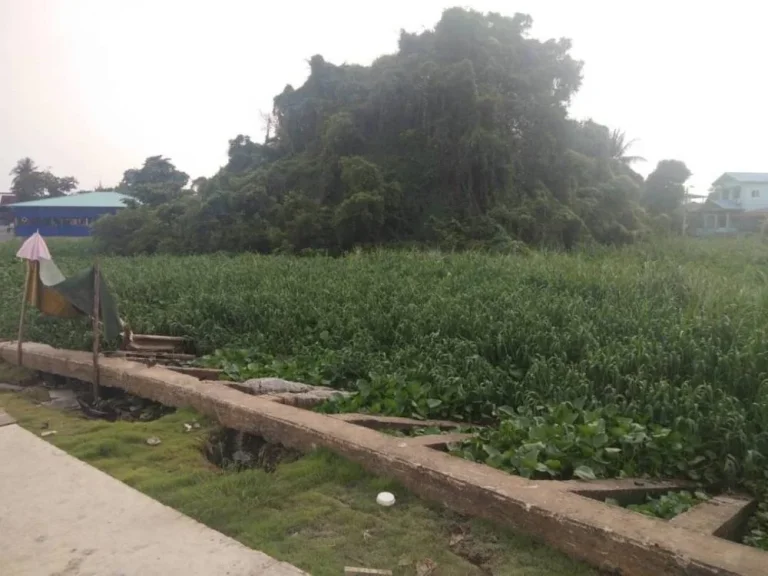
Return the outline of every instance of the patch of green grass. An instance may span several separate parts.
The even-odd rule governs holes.
[[[20,396],[0,393],[0,407],[15,417],[22,426],[37,434],[45,427],[58,432],[46,440],[154,498],[250,546],[306,570],[317,576],[342,574],[344,565],[390,568],[400,575],[414,574],[414,562],[427,557],[438,563],[440,575],[470,576],[490,573],[501,576],[586,575],[595,572],[532,540],[481,521],[468,519],[422,501],[392,481],[367,474],[361,467],[322,450],[311,453],[294,462],[280,465],[274,474],[253,470],[238,472],[220,471],[205,460],[200,449],[213,424],[185,409],[151,422],[115,422],[94,421],[39,406]],[[375,502],[376,493],[385,490],[395,493],[398,503],[392,508],[380,508]],[[202,427],[185,433],[183,424],[197,419]],[[153,447],[144,442],[149,436],[157,436],[163,443]],[[465,537],[451,546],[451,536],[461,532]]]
[[[20,384],[28,381],[35,376],[35,373],[22,367],[10,364],[0,360],[0,382],[11,384]]]

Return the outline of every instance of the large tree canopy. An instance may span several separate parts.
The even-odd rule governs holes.
[[[61,196],[77,188],[78,182],[73,176],[57,177],[47,170],[42,172],[31,158],[26,157],[19,160],[9,174],[13,176],[11,190],[18,202],[28,201],[46,197],[54,197]]]
[[[648,177],[645,184],[645,189],[643,200],[649,211],[655,214],[671,214],[683,203],[685,195],[685,183],[692,174],[684,163],[678,160],[663,160],[658,163],[656,168]]]
[[[309,60],[310,76],[301,88],[286,87],[276,98],[269,124],[272,131],[263,144],[241,135],[229,142],[229,162],[212,178],[195,180],[195,194],[180,194],[188,176],[170,169],[162,157],[149,158],[143,169],[126,171],[123,183],[144,205],[103,220],[96,231],[107,249],[126,251],[125,244],[118,244],[111,229],[132,230],[144,239],[161,230],[164,238],[142,244],[142,250],[195,251],[244,250],[301,252],[312,248],[337,253],[358,245],[429,243],[452,248],[479,246],[500,250],[514,249],[520,242],[567,247],[586,241],[617,243],[632,241],[643,229],[644,211],[638,206],[642,178],[631,170],[625,135],[591,121],[577,122],[567,117],[567,105],[581,82],[581,63],[570,57],[568,39],[542,41],[529,37],[531,18],[520,14],[510,17],[455,8],[446,11],[434,29],[419,34],[401,33],[398,53],[379,58],[370,66],[330,64],[317,54]],[[167,175],[168,182],[146,184],[144,173]]]

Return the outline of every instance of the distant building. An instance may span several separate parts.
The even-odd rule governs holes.
[[[9,208],[10,204],[14,203],[16,199],[16,195],[9,193],[0,193],[0,225],[6,226],[13,222],[13,215]]]
[[[44,236],[58,236],[81,237],[91,235],[91,224],[100,217],[106,214],[114,214],[125,206],[130,197],[113,191],[104,191],[100,192],[85,192],[64,196],[11,204],[10,209],[13,214],[16,236],[26,237],[38,231]]]
[[[768,173],[756,173],[726,172],[713,183],[710,195],[695,211],[694,216],[691,220],[691,229],[694,234],[702,236],[715,235],[734,235],[759,231],[768,216]]]

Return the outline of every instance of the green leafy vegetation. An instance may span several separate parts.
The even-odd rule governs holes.
[[[239,541],[318,576],[338,576],[348,564],[393,569],[399,576],[416,576],[415,563],[428,557],[437,563],[440,574],[451,576],[480,576],[491,573],[509,576],[575,576],[596,574],[591,569],[525,537],[488,523],[455,515],[438,506],[430,506],[391,481],[368,474],[357,465],[324,451],[312,452],[293,462],[280,464],[273,474],[256,469],[239,472],[218,470],[203,457],[201,449],[212,425],[192,411],[181,410],[151,422],[97,422],[32,404],[28,399],[0,392],[0,408],[12,414],[21,425],[38,435],[44,423],[58,433],[46,439],[64,450],[158,500]],[[374,502],[378,491],[395,492],[398,504],[385,510]],[[0,380],[7,381],[16,373],[0,362]],[[199,421],[203,427],[186,433],[184,423]],[[148,446],[145,440],[154,436],[163,442],[156,446]]]
[[[759,504],[757,512],[748,520],[747,533],[744,539],[744,543],[768,551],[768,500],[764,499]]]
[[[102,257],[101,266],[119,301],[122,314],[138,332],[186,336],[194,342],[206,365],[222,367],[232,379],[274,376],[353,391],[352,397],[324,405],[326,411],[359,411],[420,418],[442,418],[485,427],[478,440],[459,448],[464,455],[525,476],[561,478],[636,476],[673,476],[737,487],[764,497],[768,448],[768,331],[768,247],[758,240],[697,242],[683,239],[616,248],[595,248],[572,253],[536,252],[516,256],[406,251],[355,252],[343,258],[241,255]],[[0,334],[15,337],[24,266],[13,257],[16,244],[0,245],[0,281],[6,290],[6,305],[0,309]],[[60,346],[87,349],[89,330],[84,322],[31,317],[27,338]],[[68,275],[91,263],[90,243],[50,243],[61,269]]]
[[[706,493],[699,491],[692,493],[688,491],[681,491],[679,492],[668,492],[667,494],[657,497],[647,497],[646,502],[642,504],[631,504],[627,506],[628,509],[653,517],[665,519],[670,519],[688,510],[699,503],[709,500],[709,496]]]
[[[566,479],[577,478],[588,480],[598,478],[653,476],[686,476],[711,482],[717,480],[719,470],[711,469],[713,463],[695,453],[695,435],[652,424],[641,424],[618,414],[615,407],[585,410],[583,400],[575,403],[563,403],[545,410],[539,415],[521,415],[506,407],[499,408],[500,420],[498,426],[488,428],[453,452],[466,458],[510,471],[522,476],[550,479]]]
[[[647,183],[630,166],[640,159],[628,153],[632,143],[623,132],[589,121],[570,119],[566,108],[580,86],[582,63],[571,58],[569,39],[541,40],[531,37],[532,18],[523,14],[508,16],[454,8],[446,10],[434,28],[420,33],[401,32],[397,53],[378,57],[370,66],[332,64],[317,54],[309,60],[309,77],[299,89],[288,85],[275,99],[263,143],[241,134],[229,141],[228,163],[210,178],[198,178],[187,188],[188,176],[160,156],[150,157],[141,168],[128,169],[118,188],[143,203],[97,222],[94,229],[101,249],[115,254],[164,253],[205,253],[248,250],[263,253],[343,253],[360,246],[436,246],[452,250],[478,248],[496,253],[519,253],[528,245],[570,248],[584,243],[627,244],[656,231],[672,230],[689,172],[680,161],[663,161]]]

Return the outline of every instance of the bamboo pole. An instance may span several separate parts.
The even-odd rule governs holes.
[[[96,401],[99,397],[100,372],[99,367],[100,331],[100,271],[98,261],[94,265],[94,278],[93,311],[92,315],[93,323],[93,366],[94,372],[93,389],[93,400]]]
[[[27,294],[29,287],[30,277],[33,276],[33,270],[35,265],[34,261],[27,260],[24,288],[22,296],[21,309],[19,324],[17,343],[17,358],[19,366],[23,366],[23,352],[22,347],[24,327],[27,303]]]

